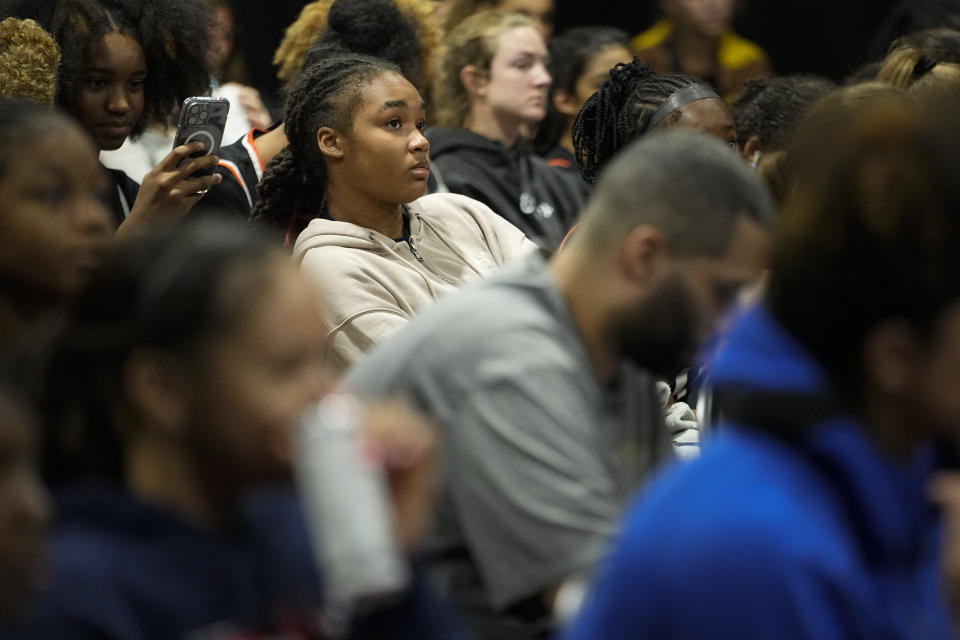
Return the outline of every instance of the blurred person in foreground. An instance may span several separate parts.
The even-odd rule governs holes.
[[[72,304],[51,348],[39,402],[43,415],[43,470],[56,498],[57,520],[51,540],[52,583],[28,621],[0,628],[3,638],[213,639],[246,637],[325,638],[318,579],[301,511],[289,486],[292,431],[304,410],[328,391],[322,365],[318,305],[311,286],[273,242],[253,235],[245,226],[202,221],[154,231],[118,247]],[[392,485],[396,544],[404,553],[416,553],[432,493],[433,439],[429,429],[406,409],[371,413],[363,424],[366,445],[381,458]],[[408,591],[381,607],[358,613],[352,638],[457,638],[444,611],[414,578]]]
[[[48,578],[45,548],[46,536],[52,513],[49,496],[40,479],[36,466],[37,431],[35,417],[29,407],[29,401],[21,386],[13,381],[10,371],[4,366],[0,373],[0,621],[14,621],[28,614],[33,600],[45,585]]]
[[[97,160],[95,145],[82,129],[69,118],[48,107],[25,100],[0,99],[0,284],[0,353],[21,351],[58,318],[67,301],[80,292],[101,260],[111,238],[111,219],[102,201],[108,182]]]
[[[711,371],[726,422],[697,462],[665,473],[639,498],[580,615],[565,638],[646,638],[694,640],[719,637],[800,639],[953,638],[937,565],[941,546],[940,516],[927,495],[936,464],[934,441],[960,436],[960,405],[956,391],[960,378],[960,261],[955,247],[960,243],[960,186],[954,174],[960,162],[960,123],[950,109],[919,106],[891,89],[852,100],[826,100],[817,105],[802,125],[788,154],[794,180],[776,244],[766,299],[738,320]]]
[[[767,192],[746,165],[726,147],[706,137],[688,132],[670,132],[653,136],[626,149],[604,173],[570,243],[548,263],[537,254],[429,308],[377,348],[347,376],[344,386],[365,395],[393,394],[411,401],[436,421],[442,430],[442,488],[430,550],[433,573],[481,638],[534,638],[549,633],[551,615],[563,616],[576,606],[578,589],[616,531],[623,505],[656,465],[669,456],[670,443],[651,375],[669,372],[690,360],[719,313],[742,286],[754,281],[766,265],[771,205]]]

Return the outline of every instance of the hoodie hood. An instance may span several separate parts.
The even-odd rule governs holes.
[[[807,460],[822,472],[842,498],[865,556],[873,560],[884,558],[916,559],[927,540],[932,513],[926,498],[926,486],[934,465],[934,456],[931,446],[920,447],[907,460],[895,461],[876,448],[857,415],[830,392],[834,387],[827,373],[804,347],[782,327],[762,305],[745,313],[731,331],[727,344],[715,360],[711,375],[726,422],[737,427],[747,427],[773,435],[804,453]]]
[[[543,159],[533,153],[529,141],[521,137],[510,147],[463,128],[434,128],[426,133],[431,145],[430,153],[436,190],[465,195],[480,201],[522,231],[532,240],[548,250],[555,250],[568,232],[586,199],[589,187],[576,175],[552,167]]]
[[[337,221],[326,218],[314,218],[298,236],[293,249],[293,260],[299,264],[308,250],[327,246],[368,251],[380,254],[388,254],[394,252],[398,244],[403,243],[371,229],[348,222]],[[411,236],[419,236],[423,222],[418,217],[405,210],[404,214],[409,220]]]
[[[431,144],[430,155],[432,159],[436,159],[447,153],[463,151],[467,151],[489,157],[493,159],[498,158],[502,160],[518,152],[529,151],[521,136],[513,147],[508,148],[499,142],[485,137],[464,128],[458,128],[436,127],[429,130],[427,136]]]

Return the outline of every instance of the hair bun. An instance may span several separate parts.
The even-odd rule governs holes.
[[[636,79],[643,79],[657,75],[650,64],[635,57],[630,63],[619,63],[609,71],[610,80],[619,85],[625,85]]]
[[[410,38],[412,28],[393,0],[335,0],[329,10],[325,38],[332,36],[348,50],[376,55],[376,50],[360,50],[376,43],[388,46],[398,38]]]

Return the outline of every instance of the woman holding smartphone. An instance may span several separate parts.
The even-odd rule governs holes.
[[[13,15],[36,18],[57,40],[63,55],[58,75],[57,104],[73,116],[95,141],[100,150],[118,149],[129,136],[137,136],[152,124],[166,124],[185,97],[209,93],[208,36],[209,11],[204,3],[187,0],[21,0]],[[111,170],[110,203],[118,236],[161,217],[182,217],[220,177],[213,174],[193,179],[192,174],[215,166],[218,158],[208,155],[180,162],[204,149],[201,143],[177,146],[138,184],[121,171]]]

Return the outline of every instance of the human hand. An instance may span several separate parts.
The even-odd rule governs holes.
[[[267,129],[271,124],[271,118],[269,113],[264,104],[258,91],[254,88],[236,83],[229,83],[224,87],[229,87],[236,93],[235,100],[239,105],[252,128],[261,129]]]
[[[382,461],[390,486],[394,513],[394,528],[399,544],[409,553],[417,550],[423,541],[430,523],[433,506],[436,470],[436,436],[433,428],[425,417],[402,402],[390,401],[376,404],[367,410],[360,429],[368,454]]]
[[[954,621],[955,630],[960,631],[960,472],[954,471],[939,472],[932,480],[929,489],[931,500],[941,508],[944,521],[944,531],[940,562],[945,600]]]
[[[153,169],[145,175],[133,207],[127,218],[121,225],[117,232],[117,237],[129,234],[138,228],[161,219],[182,219],[207,191],[222,180],[221,175],[213,174],[190,178],[193,173],[213,168],[219,161],[219,157],[209,154],[194,158],[188,158],[191,154],[203,152],[205,148],[202,142],[195,141],[189,144],[176,147]],[[186,160],[182,165],[177,166],[182,160]]]

